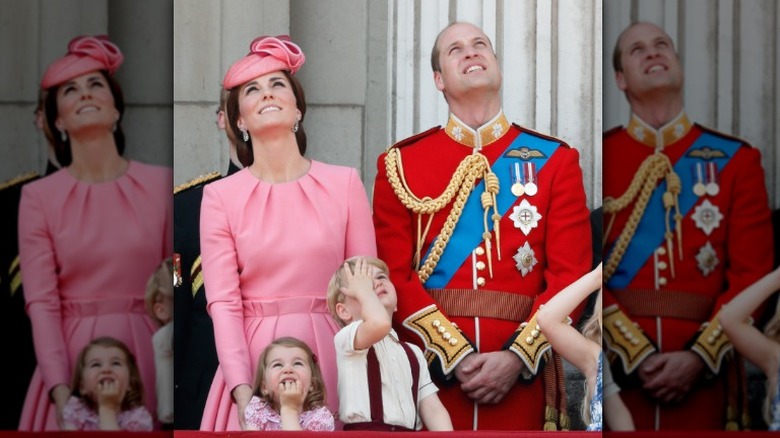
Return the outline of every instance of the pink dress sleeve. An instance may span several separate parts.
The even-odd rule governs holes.
[[[201,242],[202,268],[206,287],[207,308],[213,320],[216,349],[228,388],[231,392],[239,384],[251,384],[253,375],[247,340],[244,331],[244,320],[235,242],[223,202],[217,190],[207,184],[204,188],[202,204],[200,228]]]
[[[304,431],[334,431],[334,418],[331,412],[325,406],[305,412],[301,414],[301,425]]]
[[[140,406],[130,410],[121,412],[118,417],[118,422],[121,430],[128,431],[153,431],[153,420],[151,415],[145,407]]]
[[[345,247],[346,250],[345,257],[348,258],[355,256],[369,256],[376,257],[377,253],[375,233],[372,216],[365,190],[365,189],[355,169],[350,169],[349,188],[349,208]]]
[[[70,378],[65,338],[62,329],[62,317],[57,272],[57,259],[48,221],[44,209],[44,201],[37,192],[27,186],[23,187],[19,210],[19,243],[20,263],[23,280],[26,308],[32,323],[35,352],[47,393],[58,384],[68,385]]]

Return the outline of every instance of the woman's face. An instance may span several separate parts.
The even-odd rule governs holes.
[[[119,393],[123,399],[129,387],[130,373],[127,357],[123,351],[116,347],[110,347],[95,345],[90,348],[85,355],[79,391],[82,395],[96,401],[99,394],[111,391]]]
[[[239,128],[248,130],[252,136],[261,136],[271,128],[282,128],[291,131],[295,123],[301,119],[301,114],[296,105],[296,99],[291,84],[281,71],[276,71],[256,78],[243,85],[240,90],[238,99],[239,109],[239,116],[237,122]]]
[[[116,107],[114,98],[107,80],[101,72],[95,71],[82,75],[62,84],[57,90],[57,118],[55,123],[59,131],[65,131],[70,134],[93,129],[105,129],[111,132],[115,123],[119,120],[120,114]]]

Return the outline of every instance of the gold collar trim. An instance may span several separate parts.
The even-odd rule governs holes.
[[[630,136],[639,142],[654,148],[660,149],[683,138],[692,128],[692,124],[688,118],[684,111],[671,121],[657,130],[646,123],[633,113],[627,127],[627,131]]]
[[[459,143],[477,149],[484,147],[496,141],[509,131],[510,124],[501,110],[494,118],[475,130],[470,127],[457,118],[454,114],[450,114],[445,130],[448,136]]]

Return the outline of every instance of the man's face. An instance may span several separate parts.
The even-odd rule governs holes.
[[[616,80],[619,88],[630,96],[636,96],[641,97],[647,93],[665,89],[679,93],[682,89],[683,73],[678,56],[674,49],[671,39],[663,30],[656,26],[648,23],[639,23],[625,31],[619,42],[621,53],[622,72],[616,72]]]
[[[498,62],[488,37],[476,26],[464,23],[458,23],[447,28],[440,36],[438,41],[441,72],[434,72],[434,78],[437,88],[451,98],[459,98],[475,90],[493,91],[497,93],[500,89],[502,77]]]

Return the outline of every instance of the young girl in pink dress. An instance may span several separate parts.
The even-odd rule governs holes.
[[[300,340],[290,337],[284,337],[273,341],[261,354],[253,387],[254,393],[245,411],[246,426],[248,430],[287,430],[334,431],[334,417],[325,405],[326,392],[321,372],[316,359],[308,346]]]
[[[238,156],[245,168],[204,188],[201,213],[201,254],[208,309],[213,321],[219,362],[203,415],[201,429],[215,431],[245,429],[245,411],[252,396],[253,371],[261,352],[275,339],[289,335],[305,342],[319,359],[327,392],[326,405],[332,413],[338,410],[337,376],[333,338],[338,328],[330,317],[326,303],[327,284],[331,275],[346,258],[356,255],[376,255],[375,237],[367,196],[359,176],[354,169],[322,163],[305,158],[306,140],[303,124],[306,112],[303,90],[293,75],[306,59],[301,49],[286,37],[260,37],[253,41],[248,55],[233,64],[224,78],[223,87],[230,92],[226,106],[230,127],[238,139]]]
[[[19,429],[30,431],[62,429],[62,413],[70,394],[68,386],[77,356],[85,344],[98,337],[110,336],[126,344],[137,360],[143,385],[152,389],[155,384],[154,357],[151,339],[156,327],[144,308],[145,283],[160,262],[172,253],[171,169],[143,164],[123,158],[124,138],[121,124],[124,106],[121,90],[113,76],[123,59],[121,51],[104,37],[80,36],[70,42],[67,54],[50,64],[41,82],[42,89],[46,90],[46,120],[53,135],[58,160],[64,167],[53,174],[24,186],[19,209],[19,249],[26,307],[32,323],[34,344],[38,365],[27,392]],[[152,392],[146,399],[146,407],[151,413],[156,411],[156,398]]]
[[[64,430],[85,430],[90,431],[103,430],[152,431],[153,418],[143,405],[143,388],[137,365],[133,356],[124,343],[109,337],[101,337],[90,342],[78,356],[72,382],[72,393],[63,410]]]

